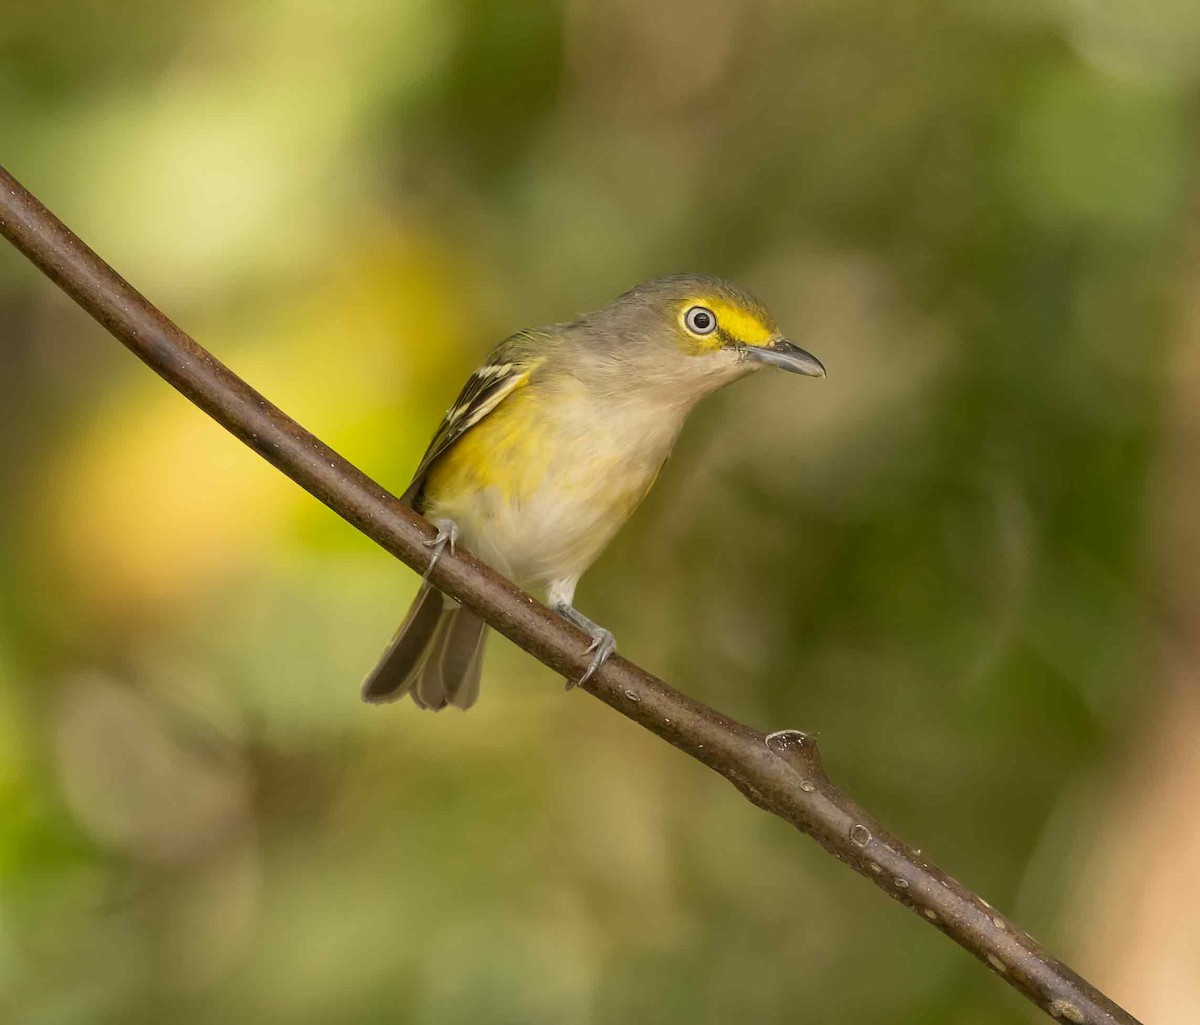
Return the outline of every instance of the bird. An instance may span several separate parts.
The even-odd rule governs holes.
[[[486,625],[475,613],[432,587],[428,576],[445,550],[461,545],[500,573],[530,589],[543,589],[549,606],[590,636],[590,663],[577,684],[586,683],[616,648],[615,636],[573,606],[577,582],[648,493],[675,443],[687,415],[700,399],[765,366],[811,377],[825,377],[822,361],[786,339],[767,308],[747,292],[720,278],[701,274],[676,274],[640,283],[600,309],[569,322],[518,331],[495,348],[470,378],[440,424],[401,499],[435,526],[430,566],[406,618],[360,690],[365,702],[388,703],[409,694],[420,709],[470,708],[479,696]]]

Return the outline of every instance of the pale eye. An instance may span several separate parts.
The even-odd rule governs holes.
[[[715,314],[710,310],[702,306],[693,306],[685,314],[684,322],[689,331],[698,335],[707,335],[716,330],[717,322]]]

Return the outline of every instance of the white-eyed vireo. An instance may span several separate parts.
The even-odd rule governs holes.
[[[612,634],[578,612],[571,603],[579,579],[648,492],[677,437],[687,413],[700,398],[766,364],[815,378],[825,376],[821,361],[783,338],[772,315],[753,297],[718,278],[676,274],[639,285],[600,310],[565,324],[519,332],[500,344],[473,375],[443,419],[403,498],[438,527],[434,556],[458,542],[506,576],[526,586],[544,587],[549,605],[592,636],[593,659],[582,681],[588,679],[616,647]],[[383,703],[410,693],[419,708],[470,707],[478,696],[486,626],[477,616],[425,583],[391,644],[362,686],[364,700]]]

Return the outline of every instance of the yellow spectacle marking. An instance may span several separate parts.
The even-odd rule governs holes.
[[[710,309],[717,318],[718,330],[707,336],[698,336],[684,328],[689,337],[693,339],[702,350],[718,349],[724,344],[720,336],[721,331],[736,341],[748,345],[764,345],[775,337],[776,329],[751,310],[716,297],[696,296],[686,301],[680,308],[679,317],[682,326],[685,313],[693,306],[699,305]]]

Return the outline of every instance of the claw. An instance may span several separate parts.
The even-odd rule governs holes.
[[[595,673],[608,659],[616,648],[615,638],[611,632],[603,628],[597,627],[592,635],[592,640],[584,653],[594,653],[590,664],[578,681],[567,681],[566,686],[567,690],[587,683]]]
[[[433,549],[433,554],[430,562],[422,577],[423,581],[427,581],[438,563],[444,551],[449,547],[451,555],[455,555],[455,547],[458,537],[458,526],[453,520],[445,519],[440,519],[434,522],[437,532],[435,536],[422,542],[427,547]]]
[[[584,653],[594,654],[591,662],[578,681],[566,680],[565,689],[569,691],[575,687],[587,683],[616,649],[616,642],[613,634],[589,619],[573,607],[568,600],[559,600],[553,602],[552,607],[562,616],[585,632],[592,640]]]

